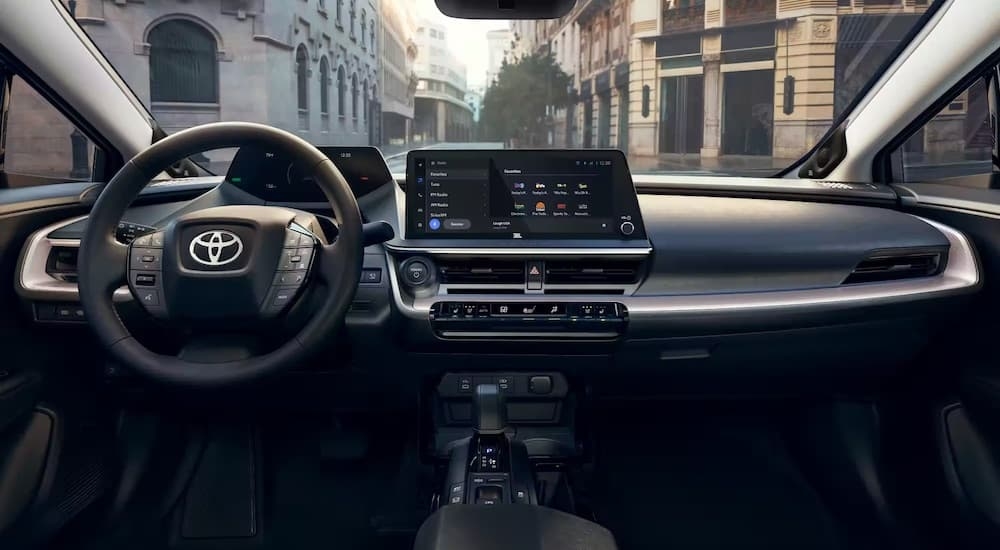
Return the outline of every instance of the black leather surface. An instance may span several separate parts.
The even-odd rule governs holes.
[[[482,505],[450,505],[436,511],[418,530],[414,550],[616,550],[617,546],[611,532],[601,526],[572,515],[540,506],[518,505],[486,506]]]
[[[837,286],[845,279],[858,262],[874,251],[897,248],[948,247],[948,240],[932,226],[914,217],[894,210],[862,206],[776,200],[690,196],[640,195],[639,199],[648,236],[654,249],[650,276],[638,291],[638,295],[715,293],[802,289]]]

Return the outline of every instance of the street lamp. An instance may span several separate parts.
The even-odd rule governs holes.
[[[70,135],[72,156],[72,165],[70,177],[74,179],[89,179],[91,175],[87,150],[87,137],[74,126]],[[76,15],[77,0],[68,0],[67,5],[71,16],[75,21]]]

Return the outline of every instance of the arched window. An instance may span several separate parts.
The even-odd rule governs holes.
[[[296,51],[296,65],[297,87],[298,109],[303,110],[308,110],[308,55],[304,45],[299,45]]]
[[[352,116],[356,124],[358,118],[358,96],[359,92],[358,87],[358,79],[356,74],[353,74],[352,77],[351,89],[352,95]]]
[[[187,20],[173,19],[158,24],[147,34],[150,47],[150,97],[153,102],[214,103],[219,102],[217,46],[216,40],[212,33],[200,25]]]
[[[350,27],[349,31],[351,39],[356,37],[355,31],[356,11],[356,4],[355,0],[351,0],[350,5],[349,13],[350,23]]]
[[[370,43],[371,53],[375,56],[376,50],[375,33],[376,29],[374,20],[371,20],[369,28],[370,38]]]
[[[369,115],[369,110],[368,112],[369,104],[369,95],[368,97],[369,84],[367,78],[364,82],[362,90],[363,103],[362,116],[366,118],[366,120]]]
[[[343,0],[337,0],[336,9],[336,22],[338,26],[342,26],[342,22]]]
[[[346,116],[346,75],[344,67],[340,66],[338,69],[337,81],[338,97],[338,114],[341,118]]]
[[[360,21],[361,29],[361,41],[362,49],[365,49],[367,46],[366,39],[367,41],[367,15],[366,10],[363,9],[361,13],[361,23]]]
[[[320,112],[323,114],[329,114],[329,85],[330,79],[328,58],[324,56],[320,61],[320,74],[319,78],[320,82]]]

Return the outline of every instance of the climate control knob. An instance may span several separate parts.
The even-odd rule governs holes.
[[[620,226],[620,231],[623,235],[628,236],[633,234],[635,230],[635,227],[633,223],[629,221],[624,221]]]

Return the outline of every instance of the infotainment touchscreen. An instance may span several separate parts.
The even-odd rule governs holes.
[[[606,150],[577,151],[565,150],[440,151],[426,149],[409,152],[406,191],[407,215],[407,238],[590,239],[645,239],[636,196],[624,155],[620,151]]]

